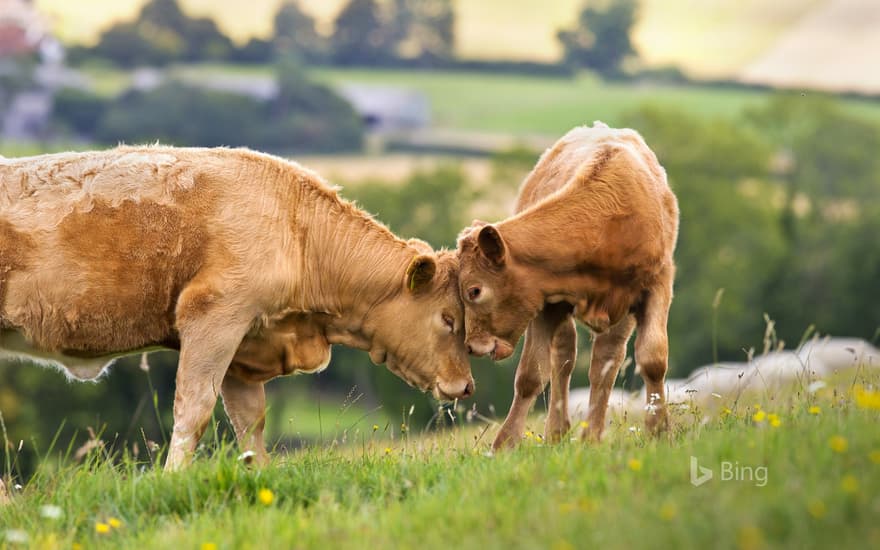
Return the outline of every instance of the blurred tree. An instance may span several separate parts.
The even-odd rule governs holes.
[[[297,0],[285,0],[274,19],[274,33],[273,40],[276,51],[282,56],[296,55],[308,64],[325,61],[328,55],[328,47],[327,40],[316,32],[314,19],[302,10]]]
[[[394,47],[396,56],[402,59],[417,60],[423,64],[449,60],[454,57],[454,31],[455,15],[451,0],[394,0],[391,7],[390,40]]]
[[[277,152],[328,152],[357,150],[362,146],[363,126],[360,118],[350,105],[327,87],[310,82],[297,62],[291,58],[284,58],[278,67],[279,97],[266,102],[241,94],[213,90],[172,81],[149,91],[131,91],[112,101],[95,124],[94,137],[102,143],[138,143],[159,141],[167,144],[197,146],[247,146]],[[72,115],[67,108],[61,118],[75,127],[83,128],[91,121],[78,115]],[[61,106],[65,106],[78,99],[66,98]]]
[[[863,298],[880,294],[880,279],[876,276],[878,268],[878,247],[869,245],[875,239],[865,238],[878,230],[877,215],[880,209],[880,126],[844,112],[840,105],[827,97],[797,94],[779,94],[765,105],[748,110],[745,118],[774,150],[776,159],[774,173],[783,191],[781,202],[782,217],[781,226],[787,241],[787,257],[765,282],[767,310],[776,321],[779,335],[793,345],[800,339],[806,325],[812,323],[822,332],[873,338],[880,327],[880,311]]]
[[[152,0],[145,4],[137,18],[131,22],[118,23],[103,33],[98,43],[91,51],[92,55],[110,60],[119,66],[128,67],[139,65],[162,65],[177,61],[195,61],[227,59],[234,50],[231,40],[221,33],[213,20],[206,18],[190,18],[182,12],[176,0]]]
[[[363,123],[351,105],[326,86],[309,80],[296,56],[285,56],[279,60],[277,71],[279,86],[279,95],[269,106],[272,122],[266,125],[262,136],[258,142],[276,150],[326,152],[360,150],[363,142]]]
[[[233,50],[228,57],[229,61],[240,63],[267,63],[272,61],[275,55],[275,48],[272,41],[255,38],[251,38],[246,44]]]
[[[332,38],[333,50],[333,62],[342,65],[377,65],[386,64],[392,56],[389,46],[389,34],[382,19],[380,10],[376,0],[351,0],[343,7],[336,20],[334,33]]]
[[[243,95],[196,88],[172,81],[149,91],[133,91],[125,94],[112,103],[98,125],[95,137],[103,143],[145,143],[159,141],[171,145],[227,146],[241,146],[253,143],[256,127],[266,119],[262,112],[263,106],[259,101]]]
[[[564,49],[564,61],[575,66],[594,70],[600,74],[614,76],[622,73],[622,65],[626,58],[636,54],[631,39],[631,32],[636,20],[637,0],[589,0],[581,11],[576,28],[558,31],[557,36]]]
[[[83,137],[89,137],[95,135],[99,122],[105,111],[108,103],[106,99],[94,93],[72,88],[66,88],[57,92],[54,97],[53,110],[52,116],[55,120],[60,122],[76,134]]]

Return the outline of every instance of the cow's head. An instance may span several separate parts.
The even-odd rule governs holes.
[[[396,292],[375,306],[370,316],[368,331],[371,335],[370,358],[376,364],[386,363],[389,369],[408,383],[424,391],[431,391],[437,399],[444,401],[471,396],[475,388],[464,340],[464,311],[458,292],[458,261],[453,252],[432,252],[428,246],[415,246],[415,253]]]
[[[483,222],[475,222],[473,226],[465,229],[459,237],[457,254],[460,262],[459,285],[465,311],[466,342],[469,353],[476,355],[490,355],[495,361],[511,356],[517,342],[541,306],[543,300],[539,291],[528,283],[528,279],[511,256],[498,228]]]

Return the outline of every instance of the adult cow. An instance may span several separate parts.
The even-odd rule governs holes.
[[[589,375],[591,388],[588,431],[581,435],[599,438],[603,430],[609,394],[625,356],[627,340],[637,325],[636,360],[647,387],[648,403],[647,427],[654,431],[665,428],[667,420],[663,385],[668,361],[666,321],[672,297],[674,270],[673,254],[678,232],[678,206],[656,157],[636,131],[613,129],[597,122],[593,127],[574,128],[544,153],[521,187],[514,216],[492,226],[478,221],[459,237],[460,289],[465,305],[466,342],[471,353],[501,359],[510,355],[519,337],[526,331],[525,347],[517,369],[513,404],[493,446],[497,448],[519,442],[528,412],[549,379],[551,385],[549,409],[545,427],[546,437],[556,440],[569,431],[568,391],[576,353],[575,317],[581,320],[595,332]]]
[[[165,469],[176,469],[187,463],[205,429],[219,392],[244,448],[261,447],[265,379],[298,371],[316,372],[329,364],[331,343],[368,350],[372,361],[386,366],[409,383],[444,400],[467,396],[474,390],[462,331],[463,311],[457,289],[457,261],[453,253],[435,253],[422,243],[404,241],[346,201],[312,172],[290,161],[246,150],[156,147],[120,147],[106,152],[68,153],[0,161],[0,352],[64,366],[72,378],[95,379],[113,358],[153,348],[179,349],[173,434]]]

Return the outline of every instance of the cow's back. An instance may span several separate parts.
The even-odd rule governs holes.
[[[196,150],[181,151],[182,159],[166,148],[122,148],[104,152],[62,154],[0,161],[0,324],[17,329],[40,348],[83,354],[112,352],[159,344],[173,336],[174,310],[178,293],[203,265],[214,246],[207,227],[213,192],[211,181],[200,181]]]
[[[589,184],[591,179],[604,176],[611,157],[618,156],[626,159],[616,159],[619,164],[628,164],[633,171],[643,173],[646,177],[614,182],[619,188],[611,190],[619,193],[621,197],[637,195],[652,195],[658,197],[671,193],[668,188],[665,173],[654,154],[636,131],[629,129],[612,129],[597,121],[593,127],[578,127],[571,130],[543,154],[536,165],[521,186],[515,208],[516,214],[557,192],[563,192],[564,187],[575,184],[577,180],[585,180]]]

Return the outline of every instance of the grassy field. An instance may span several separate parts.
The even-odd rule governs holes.
[[[713,88],[693,85],[663,85],[611,83],[586,75],[575,78],[559,78],[465,72],[356,69],[313,69],[310,74],[318,80],[333,85],[352,83],[400,87],[421,91],[430,99],[432,122],[434,128],[510,134],[533,134],[558,136],[577,124],[601,120],[612,125],[620,124],[624,114],[646,103],[679,109],[699,116],[734,117],[748,106],[762,104],[773,92],[758,90]],[[174,67],[171,73],[191,79],[208,79],[213,75],[268,78],[274,74],[269,66],[204,65]],[[116,93],[127,87],[126,74],[105,68],[87,69],[98,91],[107,94]],[[843,102],[853,113],[880,122],[880,101],[848,99]]]
[[[599,446],[573,441],[554,446],[544,445],[539,435],[541,419],[536,416],[519,450],[493,455],[487,451],[495,427],[471,425],[430,436],[389,438],[365,428],[349,444],[317,446],[276,458],[270,467],[257,471],[238,463],[231,448],[198,459],[185,473],[166,474],[128,459],[112,461],[95,454],[84,465],[61,466],[49,460],[0,512],[0,546],[47,548],[476,548],[651,548],[877,547],[880,543],[880,434],[880,393],[876,390],[880,377],[860,374],[812,393],[800,387],[791,393],[726,403],[717,413],[677,405],[674,431],[660,440],[648,438],[629,421],[616,420]],[[714,477],[697,487],[689,479],[692,460],[713,471]]]

